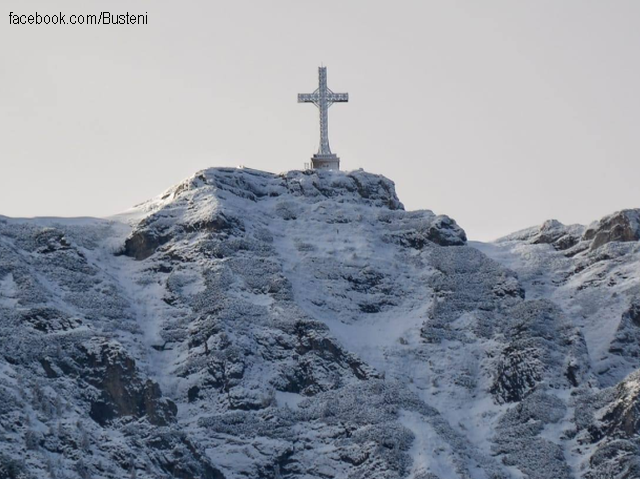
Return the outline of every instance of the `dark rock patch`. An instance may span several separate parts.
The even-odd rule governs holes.
[[[136,231],[129,237],[125,241],[123,254],[138,260],[145,260],[154,254],[157,248],[169,241],[170,237],[169,236],[161,235],[154,231],[155,230],[144,230]]]
[[[431,241],[442,246],[458,246],[466,244],[467,239],[466,234],[463,229],[459,227],[453,219],[445,215],[437,216],[426,232],[426,237]]]
[[[78,318],[72,318],[67,314],[54,308],[42,307],[44,308],[34,308],[20,312],[20,318],[21,322],[27,323],[36,330],[46,333],[66,331],[76,328],[81,325],[82,321]]]
[[[640,327],[640,302],[636,302],[632,304],[624,315],[626,319],[627,319],[635,326]]]
[[[118,343],[104,340],[97,340],[82,346],[73,359],[80,369],[79,373],[82,379],[99,391],[99,396],[91,401],[90,417],[98,423],[104,425],[114,419],[128,416],[137,418],[146,417],[152,425],[165,425],[174,421],[177,411],[176,405],[170,400],[163,398],[158,384],[150,380],[144,380],[137,370],[135,362]]]
[[[240,219],[239,219],[220,212],[207,219],[187,224],[183,226],[185,233],[200,232],[226,232],[232,230],[244,231],[244,225]]]
[[[461,246],[466,244],[467,240],[466,234],[464,230],[458,226],[454,220],[447,216],[443,215],[435,217],[428,226],[394,233],[389,236],[388,241],[410,248],[418,250],[422,250],[429,245],[434,244],[442,246]]]

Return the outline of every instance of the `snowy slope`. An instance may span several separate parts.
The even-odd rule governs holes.
[[[586,227],[578,225],[566,226],[554,221],[502,238],[491,244],[472,244],[481,251],[517,272],[529,298],[548,298],[560,307],[583,336],[588,355],[587,363],[592,375],[588,389],[580,391],[574,408],[575,448],[573,461],[579,472],[590,478],[626,477],[640,477],[638,461],[638,440],[639,424],[637,416],[638,399],[634,393],[627,394],[625,400],[620,399],[620,392],[635,384],[637,373],[640,367],[640,256],[638,219],[640,210],[625,210],[606,217]],[[627,420],[625,438],[616,430],[606,412],[620,407],[624,402],[630,416]]]
[[[219,168],[201,171],[152,200],[110,219],[0,219],[0,477],[107,478],[468,478],[633,477],[637,450],[637,346],[638,216],[633,210],[609,217],[586,228],[550,222],[491,244],[467,244],[465,233],[452,219],[425,211],[405,212],[389,179],[364,172],[290,172],[278,175],[252,170]]]

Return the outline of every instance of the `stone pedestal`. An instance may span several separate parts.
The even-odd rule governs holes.
[[[311,159],[311,165],[312,169],[321,169],[340,170],[339,165],[340,161],[338,156],[334,154],[327,155],[315,154]]]

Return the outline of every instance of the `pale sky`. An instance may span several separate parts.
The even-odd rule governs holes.
[[[361,168],[392,178],[407,209],[427,209],[454,217],[472,239],[487,240],[554,218],[566,223],[588,223],[618,209],[639,207],[640,147],[640,3],[636,0],[537,0],[305,1],[117,0],[37,1],[2,0],[0,15],[0,214],[10,216],[108,216],[145,200],[205,167],[242,165],[275,172],[302,168],[319,145],[317,110],[310,104],[296,104],[296,94],[311,92],[317,87],[317,67],[322,63],[328,67],[328,85],[333,91],[350,93],[350,102],[330,109],[330,140],[345,169]],[[30,13],[98,14],[102,11],[148,13],[148,26],[9,25],[9,12]]]

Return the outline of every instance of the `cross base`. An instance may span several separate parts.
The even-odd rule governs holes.
[[[323,169],[338,170],[341,168],[339,167],[340,159],[334,154],[314,154],[311,160],[311,165],[312,169]]]

